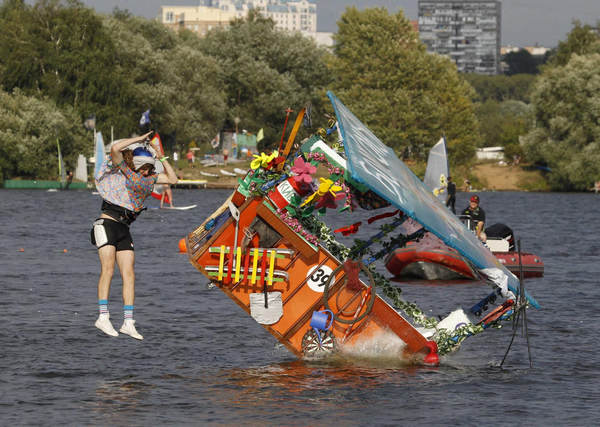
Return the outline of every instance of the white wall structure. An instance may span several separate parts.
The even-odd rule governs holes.
[[[476,156],[478,160],[504,160],[504,147],[486,147],[482,148],[476,150]]]

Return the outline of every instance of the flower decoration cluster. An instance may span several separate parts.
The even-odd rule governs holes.
[[[278,209],[277,213],[281,220],[289,226],[293,230],[297,233],[301,235],[305,240],[314,245],[316,245],[320,242],[318,238],[312,234],[306,231],[304,227],[298,219],[290,215],[288,211],[284,209]]]
[[[348,210],[354,210],[354,204],[350,186],[345,183],[342,177],[344,173],[343,169],[330,163],[325,155],[319,152],[312,152],[306,154],[308,160],[314,163],[322,164],[326,167],[335,188],[332,189],[334,193],[342,190],[343,194],[332,194],[329,196],[325,195],[326,199],[318,207],[314,206],[318,209],[330,208],[333,209],[337,208],[337,201],[340,200],[345,199],[344,206],[339,210],[343,211]]]
[[[254,170],[261,168],[268,170],[272,169],[281,163],[285,161],[284,157],[279,155],[277,150],[272,153],[273,154],[268,155],[263,152],[259,155],[253,155],[254,158],[251,162],[251,169]]]
[[[295,160],[294,164],[291,169],[294,174],[293,178],[297,183],[302,184],[310,184],[312,181],[312,175],[316,173],[317,168],[309,162],[305,162],[302,156],[298,156]]]

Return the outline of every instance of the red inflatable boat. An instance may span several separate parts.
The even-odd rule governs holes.
[[[418,242],[410,242],[406,247],[397,249],[388,255],[385,261],[385,266],[390,273],[399,278],[408,277],[431,280],[476,279],[477,274],[465,259],[455,250],[444,245],[440,242],[435,245]],[[514,239],[511,230],[502,224],[496,224],[485,230],[488,235],[487,245],[492,252],[506,268],[518,277],[522,268],[524,278],[542,277],[544,273],[544,264],[540,257],[531,253],[521,253],[521,268],[519,264],[519,254],[514,249]]]

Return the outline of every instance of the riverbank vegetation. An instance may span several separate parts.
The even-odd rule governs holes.
[[[167,151],[185,152],[191,145],[209,151],[209,143],[219,131],[239,128],[255,132],[262,128],[265,136],[258,147],[264,151],[278,148],[287,107],[297,110],[310,103],[313,127],[300,130],[299,140],[324,125],[332,111],[325,94],[330,89],[387,144],[419,171],[423,168],[430,147],[444,135],[448,143],[452,171],[469,178],[477,147],[503,146],[508,163],[514,159],[545,169],[542,188],[583,191],[600,178],[600,91],[600,40],[591,27],[578,24],[542,66],[516,54],[508,59],[512,76],[460,75],[450,60],[428,53],[402,11],[392,15],[382,8],[359,10],[350,6],[340,19],[333,50],[317,46],[313,39],[276,30],[273,22],[253,12],[225,28],[215,28],[202,37],[186,30],[175,32],[154,21],[136,17],[118,8],[109,16],[98,14],[76,0],[39,0],[33,6],[21,0],[4,0],[0,5],[0,133],[0,177],[56,178],[56,139],[70,168],[74,166],[78,154],[93,155],[92,131],[83,127],[85,119],[94,116],[97,130],[120,139],[137,131],[140,114],[150,108],[153,127],[160,132]]]

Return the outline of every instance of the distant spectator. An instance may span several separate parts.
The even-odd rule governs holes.
[[[464,191],[466,192],[470,192],[472,191],[472,187],[470,181],[467,179],[465,179],[464,182]]]
[[[446,206],[450,208],[455,215],[456,213],[455,205],[456,197],[456,186],[454,182],[452,181],[452,177],[448,175],[447,191]]]
[[[71,184],[74,176],[73,171],[69,170],[66,174],[66,181],[64,189],[67,190]]]
[[[188,161],[188,165],[192,168],[195,160],[195,157],[193,151],[190,149],[186,155]]]

